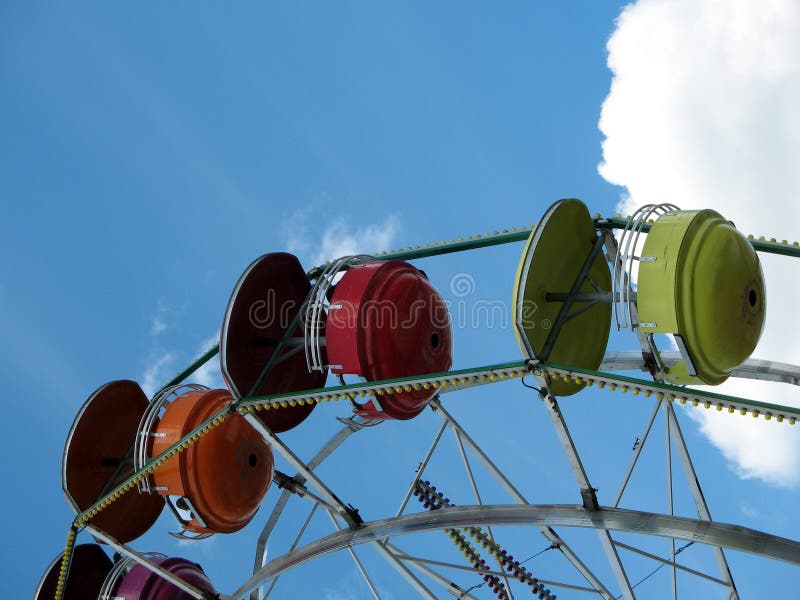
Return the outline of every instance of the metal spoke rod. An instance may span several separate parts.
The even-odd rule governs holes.
[[[535,229],[536,225],[515,230],[491,233],[483,235],[471,236],[466,240],[462,238],[430,244],[411,246],[397,250],[377,253],[371,257],[375,260],[411,260],[510,243],[526,241]],[[800,247],[794,244],[763,239],[748,239],[750,243],[756,251],[796,257],[800,257]],[[610,219],[598,218],[593,221],[596,229],[607,231],[614,229],[624,229],[628,224],[628,220],[615,217]],[[325,269],[324,265],[311,268],[307,274],[310,279],[316,279]],[[644,223],[641,228],[641,232],[649,232],[650,224]]]
[[[200,590],[158,565],[149,560],[145,557],[124,545],[119,542],[108,534],[93,525],[86,525],[85,530],[89,532],[95,537],[108,545],[121,554],[127,557],[161,577],[184,592],[199,600],[214,600],[216,596]]]
[[[666,565],[669,565],[680,570],[716,583],[726,587],[730,587],[727,582],[717,578],[683,565],[679,564],[674,560],[669,560],[624,543],[619,541],[614,541],[617,547],[622,548]]]
[[[575,446],[556,399],[545,382],[546,393],[541,398],[545,405],[553,423],[557,436],[578,484],[583,501],[584,508],[588,510],[597,510],[599,507],[594,489],[589,480],[579,454]],[[635,600],[635,595],[624,567],[608,530],[598,528],[597,532],[602,546],[621,591],[626,600]]]
[[[791,244],[785,241],[779,242],[776,240],[754,239],[749,235],[748,240],[751,245],[756,251],[760,252],[783,255],[798,258],[800,258],[800,247],[797,243]],[[628,223],[627,219],[623,219],[618,217],[607,219],[595,219],[595,227],[602,229],[624,229]],[[644,223],[641,228],[641,232],[649,232],[652,226],[648,223]]]
[[[419,593],[422,598],[429,600],[436,600],[436,596],[410,571],[408,567],[395,556],[384,544],[381,540],[375,540],[372,544],[379,553],[394,567],[397,572],[401,574],[412,587]]]
[[[395,516],[400,516],[405,509],[411,497],[416,484],[424,471],[446,428],[447,424],[445,421],[439,429],[432,443],[420,464],[412,480],[401,504]]]
[[[411,557],[392,544],[387,541],[383,543],[394,555],[398,559],[402,561],[411,563],[412,567],[425,574],[438,583],[447,589],[450,594],[459,599],[466,599],[477,600],[474,596],[436,571],[426,566],[429,565],[458,569],[462,569],[473,574],[478,574],[474,568],[437,561],[428,560]],[[480,571],[480,574],[491,573],[489,574],[500,575],[494,572]]]
[[[684,472],[690,490],[696,505],[699,518],[706,521],[712,521],[711,515],[685,441],[673,407],[668,402],[665,406],[669,422],[669,432],[675,444],[675,450]],[[721,547],[716,546],[712,548],[722,578],[730,585],[731,597],[735,600],[739,600],[739,595],[727,559]]]
[[[647,440],[653,424],[663,401],[656,401],[647,424],[636,448],[621,485],[613,504],[611,505],[615,508],[618,507],[625,490],[642,451]]]
[[[366,583],[375,600],[381,600],[380,596],[377,589],[368,575],[365,568],[352,547],[348,547],[347,549],[356,566]],[[334,513],[328,510],[327,513],[332,522],[333,525],[338,532],[343,528],[339,524]]]
[[[411,260],[452,253],[527,240],[535,226],[525,227],[517,230],[498,232],[491,234],[472,236],[468,239],[453,240],[446,242],[427,244],[423,247],[419,246],[402,249],[396,251],[382,252],[371,256],[371,260]],[[307,274],[310,279],[314,279],[322,273],[325,267],[320,265],[309,270]],[[349,269],[349,264],[341,270]]]
[[[403,553],[393,546],[389,546],[393,548],[395,554],[401,561],[413,562],[433,565],[476,574],[476,570],[472,567],[440,561],[412,556]],[[591,593],[599,594],[598,590],[591,588],[565,583],[537,578],[538,582],[543,585]],[[502,571],[482,570],[478,573],[500,577],[504,575]]]
[[[295,550],[312,519],[318,507],[315,503],[312,507],[291,544],[288,551],[291,552]],[[277,583],[279,577],[275,577],[270,583],[269,587],[262,596],[262,600],[264,600],[269,597]],[[250,597],[256,596],[257,590],[254,590]]]
[[[289,447],[266,427],[260,419],[253,413],[247,413],[243,416],[253,428],[261,435],[264,440],[275,448],[292,467],[316,489],[325,502],[333,506],[351,528],[357,526],[360,522],[354,510],[343,503],[327,486],[321,479],[314,474],[302,460],[298,458]]]
[[[489,473],[506,491],[513,500],[521,504],[528,504],[527,500],[506,476],[474,441],[469,435],[443,406],[436,397],[431,403],[432,410],[446,422],[448,426],[458,433],[462,441]],[[614,596],[608,589],[561,537],[550,526],[541,526],[540,531],[544,538],[557,546],[564,556],[584,578],[591,585],[607,600],[613,600]]]
[[[670,515],[674,515],[674,505],[673,488],[671,438],[670,432],[671,428],[670,423],[669,410],[664,410],[665,436],[666,477],[667,489],[667,510]],[[670,558],[672,563],[671,574],[671,582],[672,596],[673,600],[677,600],[677,570],[674,563],[676,554],[675,547],[675,540],[670,538]]]
[[[291,495],[291,490],[284,489],[278,499],[258,539],[254,562],[254,572],[263,566],[267,550],[267,544],[270,536]],[[308,470],[314,470],[337,448],[353,433],[362,429],[353,423],[349,423],[330,439],[322,448],[307,464]],[[293,479],[299,482],[306,482],[302,475],[298,474]]]
[[[316,389],[242,398],[236,406],[244,408],[269,405],[270,409],[278,409],[285,406],[313,403],[329,400],[347,399],[362,395],[383,395],[406,392],[421,388],[427,385],[427,389],[439,387],[438,393],[443,394],[520,377],[528,373],[528,367],[525,361],[518,360],[508,362],[431,374],[405,377],[369,382],[362,382]]]
[[[453,430],[453,433],[472,489],[475,500],[479,506],[483,504],[481,496],[475,480],[473,474],[459,431]],[[502,565],[498,556],[494,555],[492,556],[501,568],[501,574],[507,594],[511,600],[515,599],[506,573],[502,569]],[[487,531],[490,540],[494,543],[496,542],[492,529],[489,525]]]

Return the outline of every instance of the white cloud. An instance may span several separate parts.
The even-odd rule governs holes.
[[[148,398],[152,398],[156,391],[158,391],[168,378],[169,370],[171,368],[175,358],[173,352],[166,352],[159,355],[153,356],[146,366],[141,379],[141,386]]]
[[[760,517],[760,511],[753,507],[749,504],[744,502],[740,504],[740,511],[746,516],[752,519],[756,519]]]
[[[149,332],[151,336],[157,336],[169,328],[172,324],[172,318],[182,312],[183,307],[176,307],[160,299],[159,298],[155,313],[151,319]]]
[[[226,387],[222,379],[218,359],[212,358],[199,368],[189,379],[193,382],[214,389]],[[203,341],[200,345],[197,353],[193,360],[195,360],[213,346],[219,343],[220,333],[218,332]]]
[[[318,250],[312,262],[317,265],[342,256],[363,253],[371,253],[389,249],[398,229],[398,219],[390,214],[383,223],[357,227],[353,230],[343,219],[334,219],[324,230]]]
[[[174,373],[177,356],[175,352],[168,351],[153,353],[147,363],[141,378],[141,387],[150,399],[159,390]],[[213,389],[220,388],[225,388],[219,369],[219,361],[212,358],[197,370],[193,375],[188,378],[187,382],[197,383]],[[192,360],[198,358],[219,341],[219,332],[202,341],[196,354]]]
[[[800,483],[800,437],[796,428],[783,423],[779,424],[774,421],[767,422],[763,418],[755,419],[750,415],[730,414],[713,410],[700,410],[690,407],[685,413],[697,424],[701,431],[724,455],[733,471],[742,479],[759,479],[767,483],[783,487],[792,487]],[[729,381],[715,389],[715,391],[763,401],[774,401],[797,405],[793,398],[787,398],[782,384],[737,380]]]
[[[745,0],[640,0],[624,9],[608,45],[608,64],[614,74],[610,92],[602,108],[600,128],[606,137],[599,171],[606,180],[626,187],[620,203],[624,214],[644,203],[671,202],[685,208],[713,207],[735,223],[745,233],[797,240],[800,207],[800,98],[800,4],[792,0],[772,0],[756,3]],[[787,486],[799,484],[800,448],[794,428],[708,411],[693,411],[703,433],[721,450],[739,476]],[[793,350],[790,325],[800,296],[793,259],[761,255],[769,299],[764,335],[754,355],[794,363],[800,362],[800,352]],[[795,388],[734,381],[720,390],[775,403],[798,403],[800,396]]]
[[[166,330],[168,326],[166,322],[161,314],[157,314],[152,318],[150,333],[152,336],[156,336]]]
[[[390,249],[399,228],[399,219],[394,215],[388,215],[382,223],[353,226],[350,220],[339,217],[324,220],[325,226],[321,232],[315,223],[310,222],[311,216],[318,213],[319,200],[316,199],[306,207],[298,209],[284,219],[282,230],[285,244],[288,251],[297,254],[304,263],[309,262],[308,267],[347,255],[367,253]]]

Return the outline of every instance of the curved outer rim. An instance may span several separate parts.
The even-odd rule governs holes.
[[[794,564],[800,565],[800,542],[791,540],[741,526],[640,511],[602,507],[597,510],[587,510],[577,505],[484,505],[480,506],[457,506],[366,523],[357,529],[343,529],[282,556],[275,558],[260,569],[241,587],[231,595],[231,599],[246,598],[251,591],[288,570],[312,559],[361,544],[417,532],[455,527],[495,525],[534,525],[602,529],[654,535],[696,542],[749,553]]]

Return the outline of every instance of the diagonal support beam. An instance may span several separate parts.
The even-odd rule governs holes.
[[[579,486],[584,508],[591,511],[599,508],[595,492],[589,480],[579,454],[575,446],[565,420],[555,397],[545,383],[546,394],[542,394],[542,399],[553,423],[558,438],[573,473]],[[607,530],[599,529],[598,534],[600,541],[624,598],[628,600],[635,600],[633,589],[610,534]]]
[[[712,521],[711,515],[685,441],[673,407],[668,402],[665,407],[669,420],[669,431],[674,442],[675,451],[683,468],[686,479],[697,509],[698,516],[705,521]],[[726,581],[730,587],[732,600],[740,600],[732,574],[723,550],[718,545],[712,548],[722,579]]]
[[[469,462],[460,434],[454,430],[453,432],[465,469],[467,475],[476,501],[479,505],[483,504],[482,499]],[[503,580],[507,595],[511,600],[515,600],[508,577],[503,569],[498,557],[494,556],[495,560],[502,571],[501,576]],[[487,527],[489,538],[493,543],[496,543],[495,537],[491,527]]]
[[[381,599],[376,587],[369,576],[363,564],[356,554],[354,549],[352,547],[348,547],[347,549],[356,566],[366,583],[375,600],[381,600]],[[328,510],[327,512],[336,530],[341,532],[342,528],[337,521],[335,514]]]
[[[264,440],[275,448],[298,472],[303,478],[315,488],[324,501],[333,506],[349,526],[356,527],[360,522],[354,509],[344,504],[312,470],[281,440],[266,427],[260,419],[252,413],[247,413],[243,416],[253,428],[262,436]]]
[[[438,583],[447,589],[448,592],[455,597],[464,600],[478,600],[477,598],[464,589],[429,567],[427,565],[460,569],[467,571],[474,575],[475,571],[473,568],[450,564],[439,561],[430,561],[409,556],[397,547],[386,541],[385,545],[398,559],[404,562],[410,562],[412,567],[425,574]],[[498,574],[493,572],[488,572],[491,574]]]
[[[454,431],[458,433],[462,442],[478,460],[492,477],[502,486],[513,500],[521,504],[528,504],[527,500],[523,495],[471,437],[442,405],[437,397],[431,403],[432,410]],[[554,529],[548,526],[543,526],[539,529],[544,538],[557,546],[564,556],[583,577],[592,586],[602,595],[605,600],[614,600],[615,596],[608,589],[571,548],[557,533]]]

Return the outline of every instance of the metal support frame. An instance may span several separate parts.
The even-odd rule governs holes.
[[[392,548],[397,558],[403,561],[415,563],[426,564],[467,572],[474,575],[476,572],[474,568],[462,565],[407,555],[395,547],[387,543],[388,547]],[[539,583],[550,587],[556,587],[595,594],[599,594],[598,590],[591,588],[555,581],[537,578]],[[491,570],[481,570],[480,573],[500,577],[504,576],[504,572]],[[459,595],[460,598],[467,598],[472,596]]]
[[[443,434],[447,424],[445,421],[440,427],[433,441],[420,464],[412,480],[401,504],[395,516],[400,516],[406,508],[408,502],[412,495],[414,488],[422,473],[425,469]]]
[[[466,473],[476,501],[478,505],[483,505],[482,499],[469,462],[460,434],[457,430],[453,430],[453,432]],[[511,600],[515,599],[507,575],[504,571],[498,557],[494,556],[495,560],[501,569],[501,574],[507,594]],[[489,526],[487,530],[489,538],[493,543],[496,543],[492,528]]]
[[[544,392],[541,399],[544,403],[553,423],[557,436],[578,484],[583,501],[584,508],[588,510],[597,510],[599,506],[594,488],[591,484],[557,401],[545,382]],[[622,593],[626,600],[635,600],[635,596],[627,574],[608,530],[598,528],[598,535],[605,554]]]
[[[787,363],[759,359],[749,358],[731,372],[732,377],[784,383],[796,386],[800,385],[800,366]],[[643,362],[641,352],[637,351],[611,351],[606,354],[597,370],[602,371],[641,370],[647,370]],[[679,352],[675,351],[660,351],[661,357],[665,366],[670,367],[684,359]]]
[[[666,469],[666,481],[667,509],[669,515],[674,515],[673,479],[672,476],[672,459],[669,412],[665,410],[664,414],[665,430],[665,447]],[[677,600],[677,571],[674,565],[676,553],[675,550],[675,540],[670,538],[670,559],[672,563],[671,574],[671,582],[672,596],[673,600]]]
[[[412,557],[404,553],[398,548],[387,541],[383,543],[394,555],[399,560],[405,562],[410,562],[412,567],[425,574],[444,587],[452,595],[459,599],[476,600],[478,599],[459,586],[426,565],[430,565],[460,569],[467,571],[474,575],[475,571],[474,568],[464,566]],[[497,575],[497,573],[489,571],[488,573]],[[487,573],[485,570],[481,573]]]
[[[517,525],[560,526],[612,530],[669,537],[727,548],[800,565],[800,542],[740,526],[713,522],[697,519],[606,507],[591,511],[574,505],[528,505],[453,506],[433,511],[395,517],[363,524],[358,529],[344,529],[273,560],[268,563],[230,596],[235,599],[245,598],[254,589],[287,570],[320,556],[360,544],[417,532],[467,526],[504,525]]]
[[[696,505],[698,515],[702,520],[712,522],[711,514],[704,496],[678,421],[673,407],[667,402],[665,409],[668,416],[668,422],[669,432],[675,444],[675,450],[682,467],[691,493]],[[739,600],[738,592],[724,552],[719,545],[712,548],[722,579],[726,581],[730,588],[732,600]]]
[[[314,504],[310,510],[289,548],[289,553],[295,550],[312,519],[319,505]],[[261,597],[259,598],[258,594],[259,590],[254,590],[251,594],[251,600],[266,600],[272,592],[277,583],[279,577],[276,577],[270,581],[270,585]]]
[[[786,405],[781,405],[717,393],[703,389],[686,387],[593,370],[548,363],[533,364],[533,375],[538,376],[548,374],[582,379],[591,385],[605,386],[611,384],[625,391],[631,390],[634,395],[639,394],[646,396],[654,395],[658,398],[666,397],[684,404],[688,402],[694,406],[702,405],[706,408],[726,409],[730,412],[742,411],[760,414],[767,420],[774,419],[779,422],[787,419],[791,425],[800,419],[800,408]]]
[[[461,440],[490,474],[506,491],[513,500],[521,504],[528,504],[527,500],[506,476],[484,452],[441,404],[437,398],[431,402],[431,407],[434,411],[448,426],[459,434]],[[614,600],[614,596],[608,589],[552,527],[546,526],[540,526],[540,534],[557,547],[583,578],[607,600]]]
[[[262,384],[267,375],[271,372],[272,368],[290,357],[303,348],[302,344],[292,343],[294,339],[292,336],[300,321],[300,316],[302,312],[302,306],[289,325],[284,331],[280,339],[275,343],[275,347],[259,373],[253,384],[247,392],[247,396],[251,396],[255,394]],[[281,354],[283,350],[287,345],[291,349],[285,354]]]
[[[632,458],[612,506],[617,509],[641,453],[647,440],[653,424],[657,416],[663,401],[656,401],[647,424],[642,435],[639,439],[639,444],[634,451],[634,454]]]
[[[349,526],[353,527],[358,526],[360,521],[355,510],[345,505],[309,467],[284,443],[264,425],[262,421],[253,413],[247,413],[243,416],[251,426],[262,436],[264,440],[275,448],[292,467],[296,469],[301,476],[315,488],[325,502],[333,506]]]
[[[656,403],[644,431],[624,478],[613,505],[617,507],[625,490],[637,461],[647,439],[658,411],[663,408],[665,420],[665,439],[667,490],[667,510],[671,516],[674,512],[673,500],[672,461],[672,446],[674,441],[675,451],[679,458],[697,509],[697,513],[701,520],[711,521],[711,516],[698,479],[673,407],[669,402],[662,400]],[[720,547],[712,548],[721,574],[723,583],[731,589],[731,598],[738,598],[738,593],[726,557]],[[675,546],[673,538],[670,544],[672,594],[673,598],[677,598],[677,581],[675,561]]]
[[[624,543],[619,541],[615,541],[616,546],[669,566],[674,568],[719,584],[726,587],[729,587],[727,582],[691,568],[677,563],[674,559],[672,560],[665,559],[661,557]]]
[[[753,239],[750,237],[748,241],[755,251],[773,254],[783,255],[796,258],[800,258],[800,246],[777,242],[777,241],[761,239]],[[595,226],[600,229],[607,230],[620,229],[624,229],[628,223],[627,219],[615,218],[606,219],[604,218],[595,219]],[[644,233],[649,232],[651,226],[649,223],[645,223],[640,230]]]
[[[385,545],[382,540],[375,540],[371,543],[375,548],[384,558],[388,562],[394,567],[419,594],[423,598],[429,600],[437,600],[435,595],[410,571],[408,567],[393,554]]]
[[[216,596],[198,589],[170,572],[149,560],[142,555],[119,542],[111,536],[100,529],[92,525],[86,525],[85,529],[95,537],[108,545],[121,554],[130,558],[138,564],[146,568],[164,579],[184,592],[199,600],[215,600]]]
[[[376,587],[367,573],[361,561],[356,554],[354,549],[352,547],[348,547],[347,549],[357,568],[363,578],[375,600],[381,600],[381,599]],[[334,513],[330,511],[326,511],[334,527],[337,531],[341,531],[342,527],[340,526]]]

